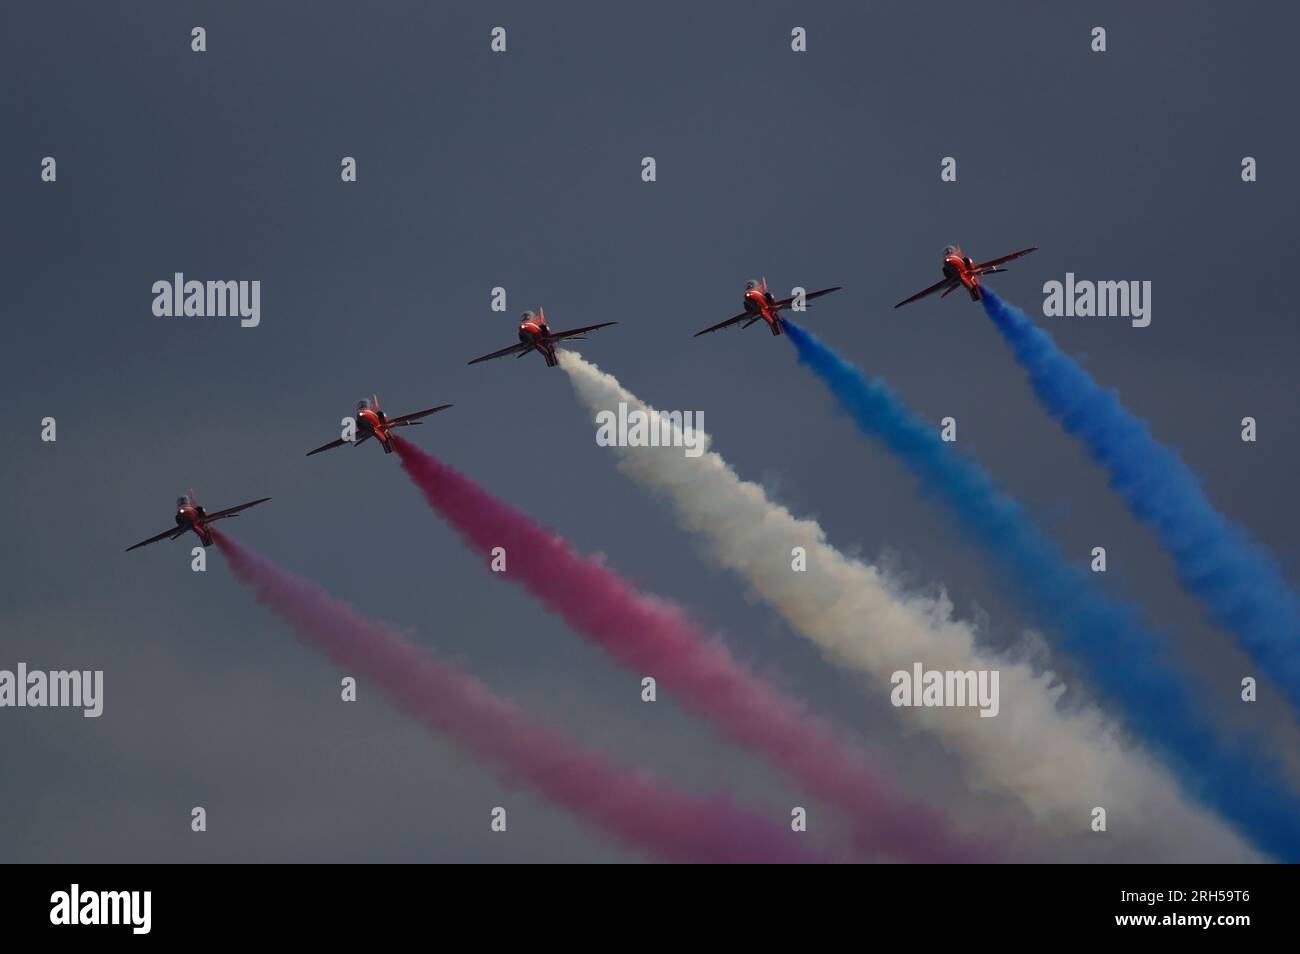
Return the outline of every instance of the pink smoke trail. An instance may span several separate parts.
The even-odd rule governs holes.
[[[957,835],[941,814],[903,798],[878,776],[863,754],[835,729],[749,672],[722,644],[706,635],[671,604],[640,593],[597,560],[579,556],[565,541],[534,523],[527,515],[498,500],[457,471],[397,437],[393,444],[409,477],[423,493],[431,507],[457,530],[469,547],[488,555],[495,546],[506,549],[506,577],[522,584],[551,611],[599,645],[620,664],[654,676],[693,711],[717,723],[735,742],[760,754],[816,795],[827,799],[854,820],[858,850],[885,852],[902,861],[988,861],[992,852]]]
[[[720,799],[699,799],[663,786],[649,775],[622,771],[595,753],[580,748],[494,695],[480,682],[437,660],[393,631],[368,620],[314,584],[283,569],[214,530],[214,538],[238,580],[253,589],[258,601],[288,622],[303,640],[324,652],[337,665],[374,682],[397,708],[451,738],[460,748],[492,764],[505,781],[527,783],[544,796],[627,843],[670,861],[715,863],[808,862],[822,859],[793,843],[794,836]]]

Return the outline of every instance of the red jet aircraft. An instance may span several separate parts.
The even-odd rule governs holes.
[[[209,514],[197,502],[193,490],[187,495],[177,498],[177,508],[174,518],[177,526],[127,548],[127,552],[152,543],[167,539],[176,539],[191,530],[197,534],[205,547],[213,544],[213,538],[208,526],[213,521],[235,516],[241,511],[271,499],[267,497],[241,504],[237,506]]]
[[[355,420],[357,433],[352,441],[340,438],[307,452],[306,457],[349,443],[355,446],[374,436],[379,442],[385,453],[392,453],[391,441],[393,428],[409,426],[422,423],[419,419],[454,406],[447,404],[415,412],[390,419],[381,408],[377,396],[372,396],[370,400],[364,399],[358,402]]]
[[[959,246],[947,246],[944,251],[942,268],[944,279],[897,304],[897,308],[942,290],[942,298],[958,287],[965,287],[973,301],[979,301],[981,297],[979,277],[983,275],[1007,271],[999,266],[1037,250],[1037,247],[1026,248],[989,261],[977,264],[964,254]]]
[[[552,332],[547,325],[543,309],[539,308],[537,312],[526,311],[522,314],[518,332],[520,343],[477,358],[467,363],[473,364],[513,354],[521,357],[534,350],[542,354],[548,367],[557,366],[556,341],[582,339],[589,332],[616,324],[612,321],[560,332]]]
[[[744,312],[697,333],[695,337],[722,329],[744,320],[746,328],[760,320],[767,322],[773,335],[781,335],[780,311],[789,306],[795,301],[794,297],[777,300],[771,295],[765,277],[757,281],[751,280],[746,283],[746,288],[743,298]],[[805,293],[804,300],[809,301],[841,289],[842,285]]]

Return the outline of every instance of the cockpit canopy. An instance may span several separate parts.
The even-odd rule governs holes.
[[[538,315],[534,312],[530,310],[525,310],[521,315],[521,322],[534,321],[538,318]]]
[[[177,509],[181,509],[190,505],[190,501],[188,496],[181,496],[177,498],[177,504],[176,502]]]
[[[958,253],[957,247],[952,245],[947,245],[944,250],[944,255],[947,256],[954,255]]]
[[[760,281],[751,279],[746,282],[746,290],[749,291],[756,290],[760,288]]]

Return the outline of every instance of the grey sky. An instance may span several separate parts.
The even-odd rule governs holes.
[[[1080,558],[1101,542],[1111,553],[1107,587],[1140,601],[1212,684],[1224,717],[1244,662],[1177,586],[1167,559],[1106,488],[1105,478],[1041,411],[981,309],[956,296],[891,311],[893,303],[937,279],[941,247],[959,241],[977,259],[1035,243],[1043,249],[990,281],[1003,297],[1041,316],[1042,282],[1065,277],[1152,280],[1153,322],[1145,330],[1102,319],[1052,320],[1047,327],[1202,475],[1213,500],[1296,570],[1295,259],[1294,5],[1257,3],[652,4],[24,3],[0,11],[3,231],[4,552],[0,557],[0,667],[106,669],[105,714],[0,709],[0,860],[617,860],[637,858],[527,793],[516,793],[363,690],[356,706],[338,702],[338,674],[251,601],[213,554],[207,574],[189,572],[187,543],[121,550],[170,524],[173,498],[192,485],[209,508],[270,494],[276,499],[231,525],[240,540],[419,639],[575,736],[697,791],[723,789],[780,817],[800,794],[670,702],[642,705],[636,682],[466,552],[374,445],[304,460],[362,395],[377,391],[390,413],[455,401],[412,438],[650,590],[681,602],[765,674],[855,730],[906,785],[961,814],[1008,809],[953,790],[946,755],[919,736],[900,746],[884,694],[833,668],[704,558],[662,507],[618,474],[560,372],[533,357],[466,368],[467,359],[513,342],[516,313],[542,304],[555,328],[618,319],[582,352],[658,407],[699,410],[719,452],[799,513],[817,516],[840,547],[890,555],[919,586],[945,585],[963,616],[987,613],[990,640],[1018,640],[1025,624],[981,563],[894,462],[834,414],[821,388],[761,326],[692,340],[691,333],[736,312],[745,279],[765,273],[774,288],[846,286],[808,312],[807,326],[933,419],[956,415],[961,441]],[[261,280],[262,324],[153,317],[150,286],[179,270],[191,278]],[[1266,699],[1242,719],[1300,751],[1286,712]],[[488,809],[511,806],[509,835],[488,832]],[[209,832],[189,832],[190,806],[208,807]],[[340,157],[358,158],[359,182],[339,182]],[[792,26],[808,28],[809,53],[789,52]],[[1091,26],[1107,27],[1109,52],[1089,52]],[[939,182],[940,158],[958,158],[958,183]],[[488,51],[494,25],[508,28],[509,53]],[[508,315],[488,310],[494,285],[508,289]],[[1259,443],[1239,441],[1244,415],[1259,419]],[[58,443],[38,440],[43,416],[58,418]],[[208,28],[208,53],[189,51],[194,25]],[[1238,178],[1245,155],[1260,160],[1257,184]],[[58,159],[58,183],[38,181],[45,155]],[[657,158],[658,182],[639,181],[645,155]]]

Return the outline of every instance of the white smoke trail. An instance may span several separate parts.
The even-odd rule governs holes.
[[[1260,858],[1218,819],[1185,802],[1171,779],[1148,755],[1121,742],[1113,723],[1094,707],[1066,711],[1057,704],[1064,689],[1051,674],[976,646],[974,627],[955,618],[946,599],[906,593],[870,564],[846,557],[830,545],[816,521],[799,519],[767,497],[761,485],[742,480],[716,452],[687,457],[681,447],[617,447],[620,470],[668,498],[682,527],[702,537],[713,560],[737,573],[797,631],[821,647],[832,661],[873,676],[873,690],[888,694],[890,674],[921,662],[927,670],[999,670],[1001,710],[995,718],[979,718],[970,708],[898,708],[903,724],[931,732],[962,757],[971,789],[1014,794],[1055,837],[1071,838],[1089,830],[1095,806],[1106,808],[1107,834],[1096,836],[1119,841],[1116,853],[1151,861],[1246,861]],[[560,360],[580,399],[594,413],[618,410],[619,404],[657,416],[657,412],[575,352],[563,351]],[[791,571],[794,547],[805,548],[807,571]]]

